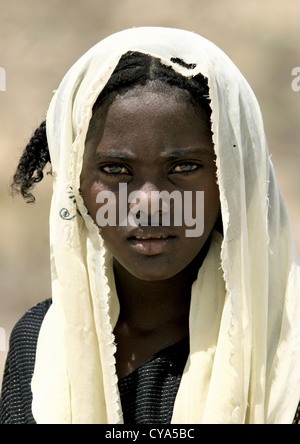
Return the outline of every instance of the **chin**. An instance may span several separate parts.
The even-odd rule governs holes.
[[[142,267],[128,268],[127,267],[127,271],[134,277],[139,280],[147,282],[154,282],[163,281],[171,279],[179,274],[184,268],[175,269],[171,269],[167,266],[165,270],[163,266],[159,267],[153,267],[149,264]]]
[[[146,273],[145,270],[140,271],[136,270],[133,272],[129,270],[128,270],[131,275],[137,279],[142,281],[149,282],[163,281],[172,278],[176,273],[175,274],[169,273],[163,273],[160,271],[154,272],[156,271],[150,272],[149,269]]]

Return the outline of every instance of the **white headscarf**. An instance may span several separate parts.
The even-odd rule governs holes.
[[[269,157],[260,110],[255,97],[244,77],[224,53],[213,44],[194,33],[173,29],[148,27],[128,30],[112,35],[95,46],[74,65],[63,80],[51,103],[47,117],[47,132],[54,177],[54,187],[50,221],[51,258],[53,303],[43,323],[39,337],[33,383],[33,413],[37,423],[102,423],[119,424],[123,422],[115,365],[115,348],[113,331],[118,318],[119,308],[114,282],[111,254],[105,249],[97,227],[88,214],[79,192],[82,162],[86,136],[94,104],[123,54],[129,51],[138,51],[158,58],[184,76],[202,74],[208,78],[212,110],[212,126],[217,163],[217,171],[223,222],[224,238],[214,232],[212,245],[192,289],[190,317],[190,354],[175,402],[172,423],[252,423],[292,423],[300,396],[300,273],[287,215]],[[178,58],[196,66],[192,71],[171,62],[171,58]]]

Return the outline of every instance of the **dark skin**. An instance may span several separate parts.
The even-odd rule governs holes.
[[[117,345],[116,361],[119,378],[125,377],[160,350],[177,342],[189,335],[189,311],[192,285],[209,248],[210,236],[220,213],[219,192],[216,180],[215,154],[210,131],[202,109],[192,104],[188,92],[166,86],[154,81],[144,86],[139,86],[104,103],[99,114],[99,125],[92,138],[87,140],[81,177],[81,190],[85,204],[92,218],[96,221],[96,214],[101,204],[95,202],[99,191],[108,190],[114,192],[118,200],[119,183],[127,183],[128,194],[133,191],[142,190],[150,201],[150,191],[193,191],[204,191],[204,233],[199,237],[186,237],[186,225],[176,226],[135,227],[108,226],[101,228],[101,233],[107,247],[114,257],[114,270],[117,290],[120,303],[120,315],[114,331]]]

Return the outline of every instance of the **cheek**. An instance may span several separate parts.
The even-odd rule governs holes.
[[[219,190],[218,186],[216,182],[216,176],[214,172],[208,174],[201,181],[200,185],[197,186],[197,190],[203,191],[203,196],[199,196],[198,199],[193,200],[193,217],[200,220],[200,215],[204,223],[204,235],[208,235],[212,231],[219,216],[221,207],[220,206]]]
[[[97,210],[99,205],[96,203],[96,199],[99,192],[100,191],[98,187],[94,186],[88,187],[82,186],[81,189],[83,199],[88,212],[95,222],[96,220],[96,216]]]
[[[205,228],[209,229],[210,228],[212,230],[220,213],[220,209],[221,209],[220,205],[219,190],[217,185],[215,183],[215,185],[211,187],[204,192],[204,212]]]
[[[87,168],[82,171],[81,177],[81,184],[80,188],[82,197],[89,214],[96,223],[96,215],[100,205],[97,202],[97,197],[100,191],[106,191],[107,189],[102,183],[97,180],[96,173]]]

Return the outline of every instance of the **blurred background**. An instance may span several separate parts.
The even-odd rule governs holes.
[[[0,67],[4,68],[6,75],[6,91],[0,92],[0,383],[2,374],[8,339],[13,326],[26,310],[38,302],[50,296],[50,281],[48,235],[48,217],[51,192],[51,177],[47,176],[36,189],[36,205],[26,205],[20,197],[10,197],[10,182],[19,158],[33,131],[45,118],[48,105],[63,76],[75,61],[95,43],[114,32],[134,26],[159,26],[176,27],[194,31],[213,41],[227,53],[249,81],[261,105],[271,154],[283,195],[286,201],[297,246],[300,252],[300,227],[298,222],[300,215],[300,92],[292,90],[292,70],[300,65],[300,0],[181,0],[53,0],[46,2],[35,0],[0,0]]]

